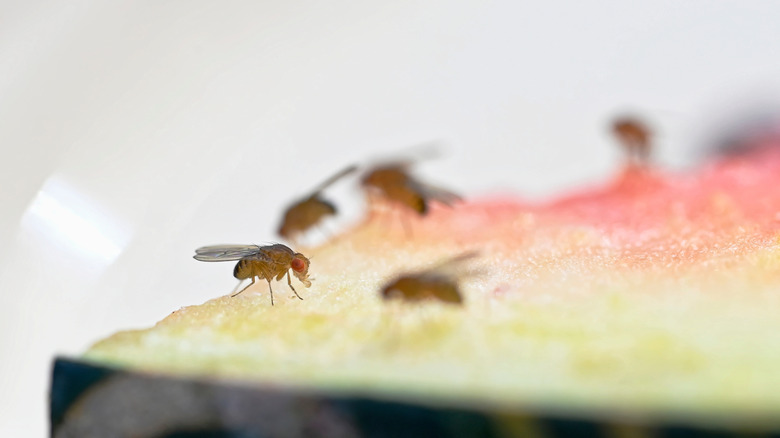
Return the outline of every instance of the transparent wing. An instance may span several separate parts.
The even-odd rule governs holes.
[[[459,195],[446,189],[436,186],[421,182],[416,180],[413,180],[408,183],[412,188],[414,190],[427,200],[434,200],[442,203],[448,206],[450,206],[455,203],[461,201],[462,199]]]
[[[443,261],[427,270],[420,273],[420,277],[439,277],[459,279],[475,276],[482,275],[484,271],[470,266],[470,262],[479,257],[479,251],[475,250],[471,250],[457,255]]]
[[[261,247],[257,245],[246,245],[226,244],[224,245],[219,245],[207,246],[196,249],[195,259],[201,261],[208,262],[231,261],[238,260],[245,257],[255,255],[261,253]]]
[[[356,172],[358,168],[357,165],[352,165],[344,169],[343,169],[323,182],[314,189],[313,193],[316,194],[323,190],[340,179],[352,173]]]

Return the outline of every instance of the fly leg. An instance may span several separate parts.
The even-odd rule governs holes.
[[[271,300],[272,307],[274,304],[273,295],[273,291],[271,285],[271,281],[267,279],[269,288]]]
[[[368,205],[368,214],[367,220],[369,221],[377,216],[377,198],[371,189],[367,189],[366,194],[366,202]]]
[[[651,152],[649,143],[644,142],[639,142],[637,147],[638,153],[638,160],[641,165],[648,165],[650,161],[650,152]]]
[[[388,210],[388,205],[387,198],[373,189],[367,190],[367,200],[369,208],[369,213],[366,221],[373,221],[378,219],[375,218],[380,218],[379,220],[383,220],[383,217],[386,217]]]
[[[245,280],[241,279],[243,280],[239,280],[239,282],[236,286],[231,293],[231,297],[237,295],[236,292],[243,282]]]
[[[303,300],[303,298],[298,295],[296,290],[293,287],[291,283],[291,280],[289,271],[287,271],[288,284],[295,294],[300,300]]]
[[[251,283],[242,289],[238,292],[232,295],[231,294],[231,298],[236,296],[240,294],[245,290],[254,284],[255,280],[255,279],[253,276],[251,279]],[[240,285],[242,281],[240,281],[236,288],[237,289]]]
[[[400,215],[400,221],[402,224],[405,234],[406,238],[409,239],[413,238],[412,228],[409,219],[407,212],[400,209],[397,209]]]

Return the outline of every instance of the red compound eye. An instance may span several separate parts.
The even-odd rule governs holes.
[[[294,271],[298,272],[302,272],[305,268],[305,263],[302,259],[296,258],[294,258],[291,263],[291,266]]]

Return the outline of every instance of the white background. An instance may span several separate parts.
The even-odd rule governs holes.
[[[44,436],[48,374],[54,354],[79,354],[94,341],[119,329],[148,326],[181,306],[203,302],[232,288],[231,266],[202,265],[190,259],[195,246],[226,242],[247,243],[273,240],[279,212],[288,202],[343,166],[433,142],[444,152],[440,158],[422,163],[418,173],[470,196],[511,192],[535,198],[606,178],[618,164],[619,154],[606,128],[610,117],[626,109],[645,115],[658,129],[657,162],[678,166],[691,162],[698,147],[729,130],[725,121],[752,111],[776,108],[780,87],[780,2],[718,1],[585,2],[447,1],[322,2],[112,1],[0,2],[0,332],[0,436]],[[346,182],[330,195],[351,204],[354,218],[359,215],[358,193]]]

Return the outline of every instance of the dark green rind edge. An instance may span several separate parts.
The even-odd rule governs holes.
[[[780,437],[780,431],[749,432],[744,430],[707,429],[673,424],[658,426],[622,424],[610,418],[586,419],[506,409],[447,407],[431,403],[419,403],[358,396],[335,395],[320,391],[306,391],[267,386],[243,386],[210,380],[162,376],[109,367],[67,358],[56,358],[53,365],[50,401],[50,437],[120,437],[124,436],[170,438],[329,437],[510,437],[517,436],[540,437],[743,437],[747,436]]]

